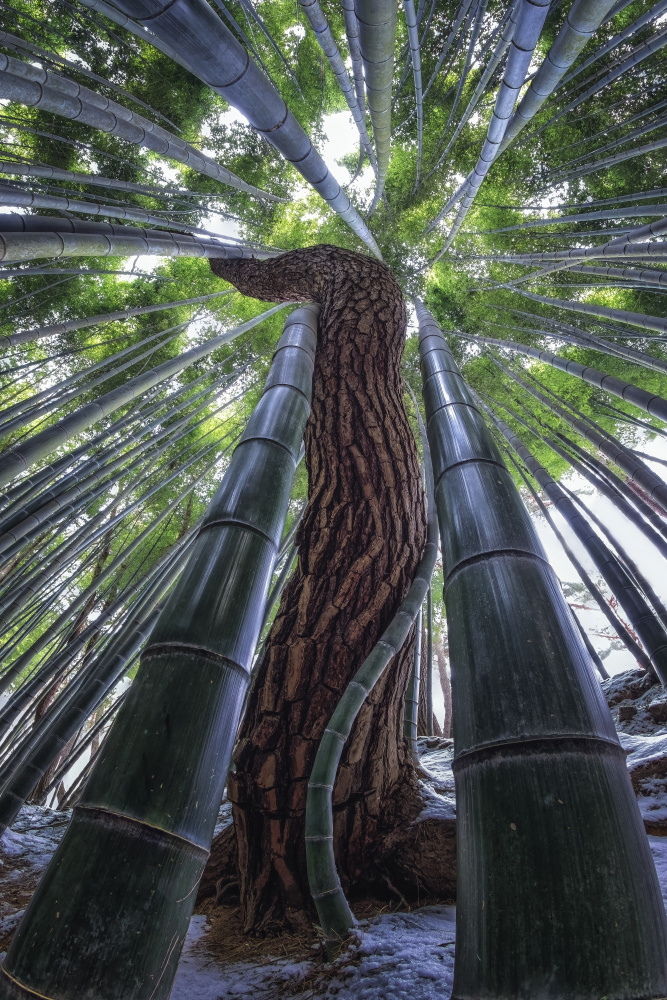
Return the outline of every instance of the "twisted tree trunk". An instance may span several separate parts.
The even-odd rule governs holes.
[[[317,246],[266,260],[211,261],[211,268],[245,294],[272,301],[315,300],[321,305],[319,340],[315,364],[312,410],[305,437],[310,496],[297,537],[299,563],[284,594],[250,697],[235,756],[236,773],[229,785],[238,842],[239,880],[245,930],[266,933],[286,925],[297,928],[312,916],[305,866],[304,817],[307,782],[319,740],[343,690],[392,617],[409,588],[425,539],[425,509],[416,449],[404,408],[400,364],[405,338],[406,316],[402,293],[385,265],[362,255],[328,246]],[[359,715],[343,756],[334,793],[334,845],[344,888],[363,888],[374,876],[374,863],[385,859],[399,826],[406,825],[420,810],[412,764],[402,736],[404,692],[411,666],[411,642],[388,669]]]

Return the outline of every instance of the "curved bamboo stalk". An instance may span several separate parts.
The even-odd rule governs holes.
[[[610,435],[601,433],[592,423],[575,416],[564,407],[558,404],[554,398],[548,396],[490,355],[492,361],[503,371],[532,395],[548,409],[560,417],[586,439],[593,443],[603,455],[626,473],[630,480],[635,482],[663,512],[663,516],[667,517],[667,485],[631,451]]]
[[[479,335],[473,336],[454,331],[455,335],[464,337],[471,341],[484,343],[511,350],[529,357],[533,357],[546,364],[574,376],[616,396],[667,422],[667,399],[654,394],[616,377],[593,368],[554,354],[513,341],[506,341]]]
[[[161,0],[118,0],[120,9],[141,21],[147,20],[153,33],[169,44],[174,44],[193,68],[195,75],[223,97],[246,117],[251,125],[291,163],[380,260],[381,254],[374,237],[270,81],[265,78],[242,46],[204,0],[177,0],[166,7]]]
[[[283,303],[268,310],[240,325],[156,367],[150,371],[134,377],[121,386],[102,395],[94,402],[86,404],[53,425],[0,455],[0,484],[4,485],[16,476],[47,456],[57,448],[105,416],[133,400],[152,387],[212,353],[217,349],[286,307],[290,303]]]
[[[521,0],[516,26],[511,42],[506,66],[483,147],[475,167],[466,179],[467,188],[456,218],[442,251],[449,249],[490,167],[497,155],[518,95],[522,87],[548,11],[548,0],[537,3],[532,0]]]
[[[420,606],[415,622],[416,638],[413,660],[413,667],[408,684],[405,697],[404,720],[404,736],[409,743],[414,760],[418,762],[418,747],[417,743],[418,731],[419,698],[420,682],[420,670],[422,651],[422,632],[423,612]]]
[[[88,956],[93,948],[98,991],[121,997],[131,991],[136,1000],[168,998],[194,901],[195,889],[204,868],[223,791],[267,591],[281,537],[293,475],[307,417],[316,340],[316,311],[310,306],[294,312],[276,352],[263,397],[250,420],[214,500],[210,504],[191,557],[156,624],[133,685],[92,772],[61,846],[57,865],[51,867],[24,916],[1,971],[8,981],[36,992],[78,998],[90,983],[90,962],[78,943],[86,939]],[[39,933],[40,949],[25,945],[47,921],[52,931]],[[114,924],[111,935],[91,933],[100,921]],[[127,858],[120,880],[108,858]],[[77,913],[77,935],[72,935],[67,912]],[[58,884],[63,877],[70,888],[64,896]],[[149,795],[141,775],[152,775]],[[191,700],[184,699],[184,689],[192,690]],[[74,884],[71,866],[80,872]],[[58,898],[58,916],[50,900]],[[81,875],[82,856],[88,872]]]
[[[14,334],[0,337],[0,348],[8,348],[53,336],[91,327],[108,322],[118,321],[128,318],[190,305],[194,305],[230,294],[233,290],[222,291],[192,298],[163,303],[151,304],[146,306],[130,307],[110,313],[102,314],[31,329]]]
[[[5,31],[0,31],[0,40],[5,47],[10,47],[15,51],[24,50],[38,56],[44,61],[63,66],[116,92],[122,97],[135,103],[173,128],[178,130],[176,125],[158,111],[131,93],[125,90],[113,82],[92,72],[88,69],[65,58],[56,53],[37,46]]]
[[[438,553],[438,529],[433,491],[433,478],[430,455],[427,449],[423,457],[428,503],[427,535],[424,550],[410,589],[392,620],[345,690],[330,720],[319,745],[308,784],[305,825],[306,857],[310,890],[315,903],[326,946],[330,954],[334,954],[356,923],[345,897],[337,872],[333,846],[332,792],[341,755],[356,718],[371,691],[395,655],[402,649],[418,615],[429,587]]]
[[[642,595],[621,563],[593,530],[585,517],[577,511],[576,507],[564,490],[539,463],[510,427],[497,417],[490,408],[482,404],[488,415],[561,514],[586,550],[627,616],[632,627],[639,637],[656,672],[663,684],[667,683],[667,632]]]
[[[662,989],[665,948],[662,910],[642,824],[613,725],[589,657],[513,481],[461,376],[445,339],[429,313],[418,303],[421,360],[428,433],[432,451],[445,571],[445,595],[452,672],[458,843],[457,942],[454,997],[501,996],[512,992],[530,967],[532,993],[597,996],[617,988],[619,948],[633,996]],[[581,954],[581,935],[592,919],[605,928],[596,947]],[[581,870],[598,873],[595,886],[563,895],[563,880],[579,887]],[[627,899],[633,901],[634,945],[628,949]],[[656,935],[650,951],[645,950],[646,934]],[[609,860],[600,868],[601,843]],[[566,796],[544,790],[565,787]],[[544,908],[545,895],[553,904],[547,915]],[[578,817],[575,837],[569,818]],[[559,865],[544,864],[556,855]],[[637,885],[630,894],[621,885]]]
[[[369,159],[374,172],[377,172],[377,163],[370,138],[366,129],[364,109],[358,103],[356,94],[329,26],[318,0],[298,0],[300,6],[307,18],[327,59],[342,92],[359,133],[362,147]]]
[[[513,114],[498,151],[498,156],[507,148],[529,121],[533,119],[544,103],[557,88],[566,72],[573,64],[591,37],[608,16],[612,7],[612,0],[575,0],[555,41]],[[663,6],[667,8],[667,4],[663,1]]]
[[[372,124],[378,166],[374,195],[369,216],[376,210],[383,195],[389,165],[391,133],[391,96],[394,68],[394,52],[397,22],[397,6],[395,0],[355,0],[355,9],[358,25],[360,49],[363,62],[368,108]]]
[[[67,78],[22,62],[11,57],[0,55],[0,97],[84,123],[135,145],[150,149],[186,165],[208,177],[261,199],[278,202],[286,200],[249,184],[189,144],[134,112],[77,84]]]

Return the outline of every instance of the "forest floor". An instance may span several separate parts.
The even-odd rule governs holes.
[[[449,995],[453,974],[456,906],[443,904],[408,907],[397,898],[393,901],[368,901],[354,909],[360,925],[347,948],[332,966],[324,963],[315,927],[311,936],[249,939],[240,932],[237,905],[222,905],[193,916],[170,1000],[222,1000],[245,997],[274,998],[298,997],[302,1000],[363,1000],[380,997],[387,1000],[440,1000]],[[628,752],[628,766],[646,827],[666,905],[667,901],[667,696],[660,685],[650,683],[638,670],[614,676],[603,685],[624,747]],[[0,843],[0,959],[38,881],[64,833],[70,814],[27,805]],[[424,806],[422,817],[449,823],[456,821],[451,740],[421,739],[420,744]],[[231,821],[229,806],[222,804],[217,833]]]

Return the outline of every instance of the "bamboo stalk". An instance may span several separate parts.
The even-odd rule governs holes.
[[[377,160],[377,174],[374,194],[369,217],[376,211],[383,194],[389,165],[391,136],[391,96],[394,68],[394,50],[397,25],[397,6],[395,0],[355,0],[355,9],[358,26],[360,50],[363,62],[367,100],[373,131]]]
[[[153,631],[133,685],[97,760],[59,851],[27,909],[2,969],[4,988],[78,999],[90,986],[107,997],[161,1000],[168,998],[200,878],[205,865],[222,794],[268,588],[282,532],[294,470],[308,414],[316,335],[316,310],[312,306],[292,312],[276,353],[263,396],[248,424],[216,496],[210,504],[192,554]]]
[[[374,237],[271,82],[265,78],[243,47],[204,0],[178,0],[166,8],[160,0],[119,0],[118,8],[140,21],[147,20],[153,33],[176,48],[185,58],[195,75],[245,115],[251,125],[293,165],[327,203],[371,250],[381,260],[381,254]]]
[[[593,530],[563,489],[539,463],[510,427],[497,417],[489,408],[482,404],[498,429],[521,459],[566,521],[586,550],[627,616],[632,627],[639,637],[659,678],[663,684],[667,683],[667,633],[621,563]]]
[[[533,357],[552,367],[565,372],[608,392],[667,422],[667,400],[632,384],[596,369],[557,355],[513,341],[506,341],[480,335],[472,336],[455,331],[455,335],[474,342],[479,341],[516,352],[529,357]]]
[[[420,676],[420,670],[422,650],[422,627],[423,615],[421,606],[417,614],[415,627],[416,633],[416,638],[412,670],[405,695],[404,736],[409,743],[414,760],[418,762],[418,747],[417,743]]]
[[[136,398],[142,393],[194,363],[209,355],[222,346],[284,308],[290,303],[283,303],[236,327],[156,367],[150,371],[128,380],[125,384],[102,395],[94,402],[86,404],[53,425],[0,455],[0,485],[3,485],[105,416]]]
[[[445,594],[453,685],[458,862],[457,927],[453,997],[516,996],[518,983],[530,981],[529,994],[590,998],[606,995],[650,998],[662,994],[667,984],[667,925],[645,832],[610,715],[587,652],[510,475],[462,379],[446,341],[432,317],[418,301],[421,359],[428,432],[433,460],[445,571]],[[585,944],[592,921],[600,932],[593,945]]]

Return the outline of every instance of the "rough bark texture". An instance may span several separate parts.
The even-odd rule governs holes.
[[[252,297],[273,301],[315,301],[322,305],[311,415],[305,436],[310,498],[297,536],[300,559],[285,592],[252,690],[235,757],[237,773],[229,785],[238,842],[239,884],[245,930],[262,933],[301,925],[313,915],[305,869],[304,817],[307,782],[320,737],[344,689],[391,619],[411,583],[425,540],[425,508],[416,448],[404,408],[400,363],[405,341],[406,313],[401,291],[387,268],[374,259],[333,247],[323,246],[291,252],[267,261],[211,260],[212,271]],[[334,792],[334,842],[339,870],[346,889],[359,889],[375,876],[394,827],[408,824],[420,810],[414,771],[402,736],[404,695],[414,647],[410,641],[392,663],[358,717],[342,759]]]

